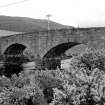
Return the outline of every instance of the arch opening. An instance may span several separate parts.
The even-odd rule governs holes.
[[[5,59],[4,60],[4,67],[5,65],[4,76],[5,74],[8,78],[9,77],[13,74],[18,74],[21,70],[22,72],[22,66],[21,65],[24,61],[24,59],[23,52],[26,48],[27,47],[21,44],[16,43],[11,45],[5,50],[4,55]]]
[[[67,56],[65,53],[67,50],[75,46],[80,44],[81,43],[70,42],[68,43],[64,43],[56,46],[51,49],[44,55],[43,60],[43,66],[44,68],[53,69],[57,69],[55,68],[60,67],[60,63],[62,59],[69,58],[67,57],[71,58],[73,56]]]
[[[25,46],[21,44],[16,43],[11,45],[5,50],[4,55],[14,55],[21,54],[26,47],[27,46]]]

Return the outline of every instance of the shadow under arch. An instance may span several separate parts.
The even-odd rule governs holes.
[[[3,55],[4,53],[4,58],[5,58],[4,62],[5,66],[4,75],[7,75],[5,76],[9,77],[13,74],[16,73],[14,74],[18,74],[21,70],[22,72],[22,66],[21,65],[24,61],[23,51],[26,49],[26,46],[18,43],[13,43],[15,44],[12,44],[8,47],[7,48],[4,52]]]
[[[63,59],[67,57],[65,54],[66,51],[71,48],[77,45],[81,44],[82,43],[71,42],[67,43],[63,43],[56,46],[50,49],[43,57],[43,63],[44,61],[43,66],[49,69],[56,69],[57,66],[60,66],[60,62],[62,58]],[[70,55],[69,58],[71,57]]]
[[[13,43],[15,44],[12,44],[8,47],[6,49],[3,54],[6,55],[10,55],[15,54],[13,55],[20,54],[25,50],[26,46],[18,43]]]

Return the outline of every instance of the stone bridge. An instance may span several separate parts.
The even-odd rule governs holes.
[[[2,54],[16,54],[21,53],[23,52],[25,48],[27,48],[31,50],[35,56],[40,55],[42,57],[58,56],[63,53],[68,49],[76,45],[81,44],[86,44],[91,41],[94,41],[100,39],[104,39],[105,33],[105,28],[75,28],[71,29],[67,29],[53,30],[48,31],[34,32],[19,34],[9,36],[1,37],[0,40],[0,50]]]

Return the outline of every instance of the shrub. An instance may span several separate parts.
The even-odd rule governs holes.
[[[54,88],[54,98],[51,104],[49,105],[103,105],[105,102],[105,61],[105,50],[103,49],[101,50],[88,50],[80,55],[72,58],[70,64],[70,68],[65,70],[64,70],[67,75],[66,79],[65,77],[62,85],[63,87],[63,89]]]
[[[47,104],[45,100],[44,99],[43,91],[39,86],[37,81],[37,84],[35,80],[33,76],[33,78],[30,77],[33,75],[29,75],[27,78],[27,74],[24,73],[26,72],[22,72],[18,75],[20,76],[18,76],[14,74],[11,78],[12,79],[6,78],[5,81],[4,80],[4,77],[1,77],[1,80],[4,81],[4,82],[1,83],[5,83],[1,86],[0,91],[0,105],[35,105],[33,104],[38,105],[45,105]],[[11,85],[7,85],[6,86],[7,82],[5,82],[7,79]]]
[[[99,50],[95,49],[91,50],[93,49],[87,49],[85,52],[78,56],[73,58],[72,59],[70,63],[70,67],[68,71],[69,73],[69,71],[72,72],[69,70],[74,70],[72,71],[77,70],[83,68],[86,70],[87,74],[92,73],[90,72],[96,68],[101,69],[99,70],[105,71],[105,50],[103,49]]]
[[[23,56],[24,60],[24,62],[27,61],[25,62],[30,61],[31,61],[35,60],[35,56],[33,52],[29,49],[25,49],[23,53],[24,58]]]
[[[43,105],[41,104],[45,105],[45,101],[44,101],[42,92],[41,92],[37,86],[26,86],[22,88],[13,87],[8,89],[1,90],[3,91],[0,93],[0,105],[29,105],[28,102],[29,104],[29,99],[32,104],[31,105],[37,104],[35,105],[39,104],[37,105]]]
[[[3,77],[1,77],[0,82],[0,105],[47,105],[52,101],[53,97],[53,88],[60,88],[61,85],[63,80],[62,76],[63,76],[60,70],[52,71],[42,71],[35,70],[37,71],[31,70],[27,71],[21,71],[18,76],[15,74],[12,75],[11,78]]]

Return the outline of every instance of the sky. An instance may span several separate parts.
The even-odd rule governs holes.
[[[50,20],[66,25],[77,27],[104,27],[105,25],[105,0],[0,0],[0,15],[15,16],[28,17],[38,19],[47,19],[46,15],[49,14],[51,14]]]

